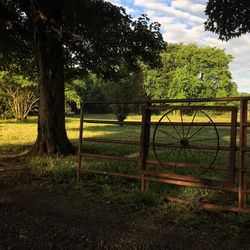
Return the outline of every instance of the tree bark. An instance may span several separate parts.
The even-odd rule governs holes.
[[[40,154],[38,155],[45,154],[52,155],[56,154],[61,155],[65,155],[73,153],[74,149],[67,136],[65,126],[65,113],[64,74],[64,69],[63,50],[60,31],[59,33],[60,27],[54,26],[52,22],[51,11],[48,3],[48,13],[46,13],[46,5],[40,8],[39,4],[43,4],[41,0],[33,0],[33,5],[31,7],[33,15],[34,40],[34,44],[39,70],[39,107],[38,130],[38,134],[37,139],[31,151],[33,155]]]

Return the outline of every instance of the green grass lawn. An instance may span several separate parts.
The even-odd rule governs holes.
[[[13,151],[17,154],[25,153],[34,142],[36,138],[37,122],[37,117],[29,117],[26,121],[20,122],[13,120],[6,120],[0,121],[0,154]],[[65,158],[35,157],[27,159],[26,162],[34,173],[49,176],[55,181],[66,179],[71,182],[75,181],[76,156],[63,157]],[[150,191],[159,195],[174,195],[195,200],[200,200],[222,202],[229,204],[235,204],[236,198],[235,194],[202,189],[198,189],[166,185],[167,184],[150,183]],[[160,143],[180,143],[175,139],[181,134],[188,134],[193,137],[193,145],[211,146],[215,145],[217,139],[213,140],[216,135],[214,127],[206,127],[197,132],[202,127],[179,126],[181,127],[168,126],[170,127],[159,127],[163,132],[159,130],[155,136],[155,140]],[[124,126],[104,124],[84,124],[84,137],[90,138],[130,140],[140,141],[140,126]],[[193,149],[186,151],[179,149],[164,149],[156,146],[157,155],[162,161],[184,163],[209,164],[214,157],[216,151]],[[85,152],[130,157],[139,157],[139,146],[86,142],[83,146]],[[139,172],[135,163],[101,160],[101,161],[88,158],[84,158],[82,164],[84,168],[110,171],[114,171],[138,175]],[[165,171],[171,169],[172,173],[196,176],[200,176],[212,179],[223,180],[228,176],[223,172],[218,172],[211,170],[205,172],[194,169],[177,168],[170,166],[148,165],[149,169],[159,171]],[[125,180],[120,178],[112,177],[95,176],[90,174],[82,174],[82,180],[91,179],[95,182],[121,187],[132,188],[136,190],[140,189],[139,182]],[[79,132],[79,118],[66,118],[66,125],[68,137],[77,148]],[[223,127],[217,127],[221,147],[222,146],[229,146],[230,132],[229,128]],[[228,166],[229,162],[229,154],[225,151],[219,151],[214,166]],[[86,119],[108,119],[115,120],[114,115],[107,115],[94,114],[85,116]],[[227,122],[231,119],[228,114],[224,115],[219,114],[212,116],[214,122]],[[179,114],[168,114],[172,122],[181,122]],[[140,121],[142,116],[136,115],[129,115],[127,121]],[[195,122],[208,122],[207,117],[200,115],[195,118]],[[152,145],[149,149],[149,159],[156,160]],[[192,122],[192,116],[185,115],[181,118],[186,122]],[[163,115],[152,115],[151,121],[158,121]],[[151,127],[151,143],[155,127],[155,125]]]
[[[5,120],[0,120],[0,147],[4,148],[27,145],[32,145],[35,141],[37,133],[37,117],[28,117],[28,119],[24,121],[17,121],[13,119]],[[139,126],[132,128],[128,126],[124,126],[121,130],[120,126],[116,125],[86,124],[85,127],[84,136],[87,137],[117,138],[126,139],[139,139],[140,134],[140,130]],[[79,118],[66,118],[66,125],[68,137],[71,139],[76,146],[79,135]],[[92,114],[90,115],[86,115],[85,118],[94,119],[104,119],[115,120],[115,116],[109,115]],[[141,121],[141,115],[129,115],[126,121]],[[230,119],[226,116],[217,116],[212,119],[216,122],[225,122]],[[157,121],[160,119],[161,115],[152,115],[151,121]],[[174,121],[180,118],[177,115],[170,118]],[[188,116],[184,118],[188,121],[191,121],[192,117]],[[195,121],[203,121],[203,117],[198,117]],[[229,139],[228,135],[224,135],[223,141]]]

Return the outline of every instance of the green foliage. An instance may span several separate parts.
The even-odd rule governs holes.
[[[2,119],[11,117],[11,110],[8,108],[7,101],[4,91],[0,88],[0,118]]]
[[[120,102],[132,101],[133,100],[138,99],[142,96],[143,90],[143,80],[141,76],[142,75],[141,71],[131,72],[129,70],[124,64],[123,66],[119,68],[120,78],[115,81],[108,81],[104,82],[103,87],[103,92],[107,100],[112,100]],[[120,122],[124,121],[128,115],[130,110],[128,104],[114,104],[113,106],[112,104],[112,109],[117,118]]]
[[[238,37],[249,32],[250,30],[250,2],[243,0],[232,0],[228,1],[214,0],[209,0],[206,8],[205,12],[208,18],[205,24],[205,29],[212,32],[219,34],[219,38],[222,40],[228,40],[235,37]]]
[[[65,113],[67,114],[71,112],[72,112],[72,105],[74,105],[76,109],[80,110],[81,100],[81,99],[76,90],[74,85],[66,85],[65,92]]]
[[[33,81],[31,81],[26,77],[22,75],[11,73],[7,71],[0,71],[0,101],[1,99],[0,108],[0,113],[3,118],[8,118],[13,115],[17,120],[22,120],[26,118],[30,111],[37,107],[38,98],[36,93],[37,83]]]
[[[54,0],[52,5],[50,1],[38,0],[35,7],[42,11],[46,18],[41,20],[51,32],[60,31],[60,39],[59,44],[63,44],[66,79],[70,79],[78,75],[85,75],[90,72],[94,72],[109,78],[115,77],[117,73],[117,65],[121,65],[125,61],[133,70],[137,65],[138,58],[154,66],[159,65],[159,54],[165,43],[160,32],[159,23],[149,23],[149,19],[145,14],[134,21],[131,16],[127,15],[124,9],[116,6],[106,1],[82,1],[76,0],[68,1],[66,0],[62,1]],[[31,2],[27,1],[8,1],[0,0],[0,49],[1,67],[25,73],[30,76],[38,70],[34,66],[35,57],[33,45],[33,29],[32,25],[36,24],[37,19],[32,17],[37,13],[33,13],[34,9]]]
[[[233,58],[231,55],[226,55],[224,51],[213,47],[204,47],[200,48],[195,44],[190,44],[186,45],[182,44],[168,44],[165,51],[161,54],[163,67],[157,70],[150,70],[146,65],[142,65],[145,82],[145,89],[148,96],[153,99],[184,98],[213,97],[225,97],[235,95],[237,94],[237,86],[231,79],[231,74],[229,70],[229,64]]]
[[[81,80],[77,80],[73,81],[76,83],[77,82],[76,90],[78,94],[83,102],[90,101],[103,101],[105,98],[103,91],[103,86],[104,80],[100,77],[99,77],[95,74],[89,74],[86,76]]]
[[[145,14],[135,21],[123,9],[103,0],[93,1],[69,0],[44,0],[28,1],[0,0],[0,59],[4,58],[3,68],[9,70],[11,65],[17,65],[17,69],[24,68],[24,72],[34,68],[28,66],[30,62],[35,61],[38,66],[38,72],[40,82],[39,89],[40,103],[38,125],[38,139],[32,150],[32,154],[61,154],[65,155],[75,151],[68,140],[65,129],[64,88],[64,79],[70,80],[78,75],[85,75],[89,73],[95,73],[109,79],[115,79],[119,73],[116,69],[125,62],[132,68],[136,68],[138,59],[148,63],[152,66],[157,66],[160,62],[159,54],[165,43],[162,37],[158,23],[151,23]],[[19,63],[21,60],[28,63]]]
[[[66,108],[75,112],[79,112],[80,106],[80,102],[85,103],[83,102],[90,101],[104,101],[105,99],[104,93],[103,89],[104,81],[100,76],[99,78],[96,74],[90,73],[83,77],[79,77],[68,82],[66,85],[65,97],[66,101]],[[106,106],[88,106],[87,105],[86,110],[90,112],[105,112],[107,111],[105,107]]]
[[[246,92],[241,92],[240,91],[239,96],[250,96],[250,93]]]
[[[137,99],[140,99],[143,94],[143,82],[142,73],[139,69],[134,72],[130,70],[124,65],[120,67],[117,66],[117,75],[115,79],[111,80],[104,79],[99,76],[95,74],[89,74],[82,78],[75,79],[72,81],[66,84],[66,90],[65,94],[66,98],[66,105],[71,107],[68,109],[79,110],[79,102],[96,101],[129,101]],[[86,110],[90,112],[113,112],[117,117],[119,121],[123,121],[127,116],[131,109],[128,105],[112,105],[111,108],[106,105],[95,105],[97,106],[91,105],[93,106],[87,106]]]

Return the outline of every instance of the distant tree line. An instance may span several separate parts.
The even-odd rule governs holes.
[[[105,79],[92,73],[87,74],[83,77],[73,77],[66,82],[65,91],[65,108],[67,114],[71,111],[79,113],[80,103],[86,101],[101,101],[108,100],[125,101],[139,99],[163,99],[186,98],[215,97],[226,97],[239,95],[236,83],[233,82],[229,66],[233,59],[232,55],[227,55],[223,50],[213,47],[199,47],[195,44],[167,44],[161,55],[162,67],[155,69],[151,69],[147,64],[140,62],[140,66],[135,70],[129,69],[126,64],[121,64],[118,69],[119,75],[116,79],[110,80]],[[0,113],[2,118],[14,117],[20,120],[26,118],[29,111],[36,110],[38,97],[36,91],[36,81],[32,81],[19,74],[1,71],[0,74]],[[114,105],[112,106],[93,106],[88,108],[88,112],[111,112],[115,113],[118,119],[122,121],[130,111],[137,111],[126,105]]]

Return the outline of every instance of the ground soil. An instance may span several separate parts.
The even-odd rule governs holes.
[[[130,210],[115,206],[110,200],[97,201],[89,199],[79,199],[71,196],[73,190],[64,184],[59,184],[55,187],[49,188],[43,184],[45,180],[32,175],[26,170],[18,170],[18,166],[13,167],[11,163],[0,162],[0,249],[158,249],[250,249],[250,222],[246,222],[242,225],[232,225],[223,218],[222,222],[228,223],[225,228],[232,226],[231,231],[223,231],[223,227],[216,227],[211,223],[204,227],[188,227],[183,224],[174,222],[172,215],[158,213],[150,211]],[[214,218],[222,215],[214,213]]]

